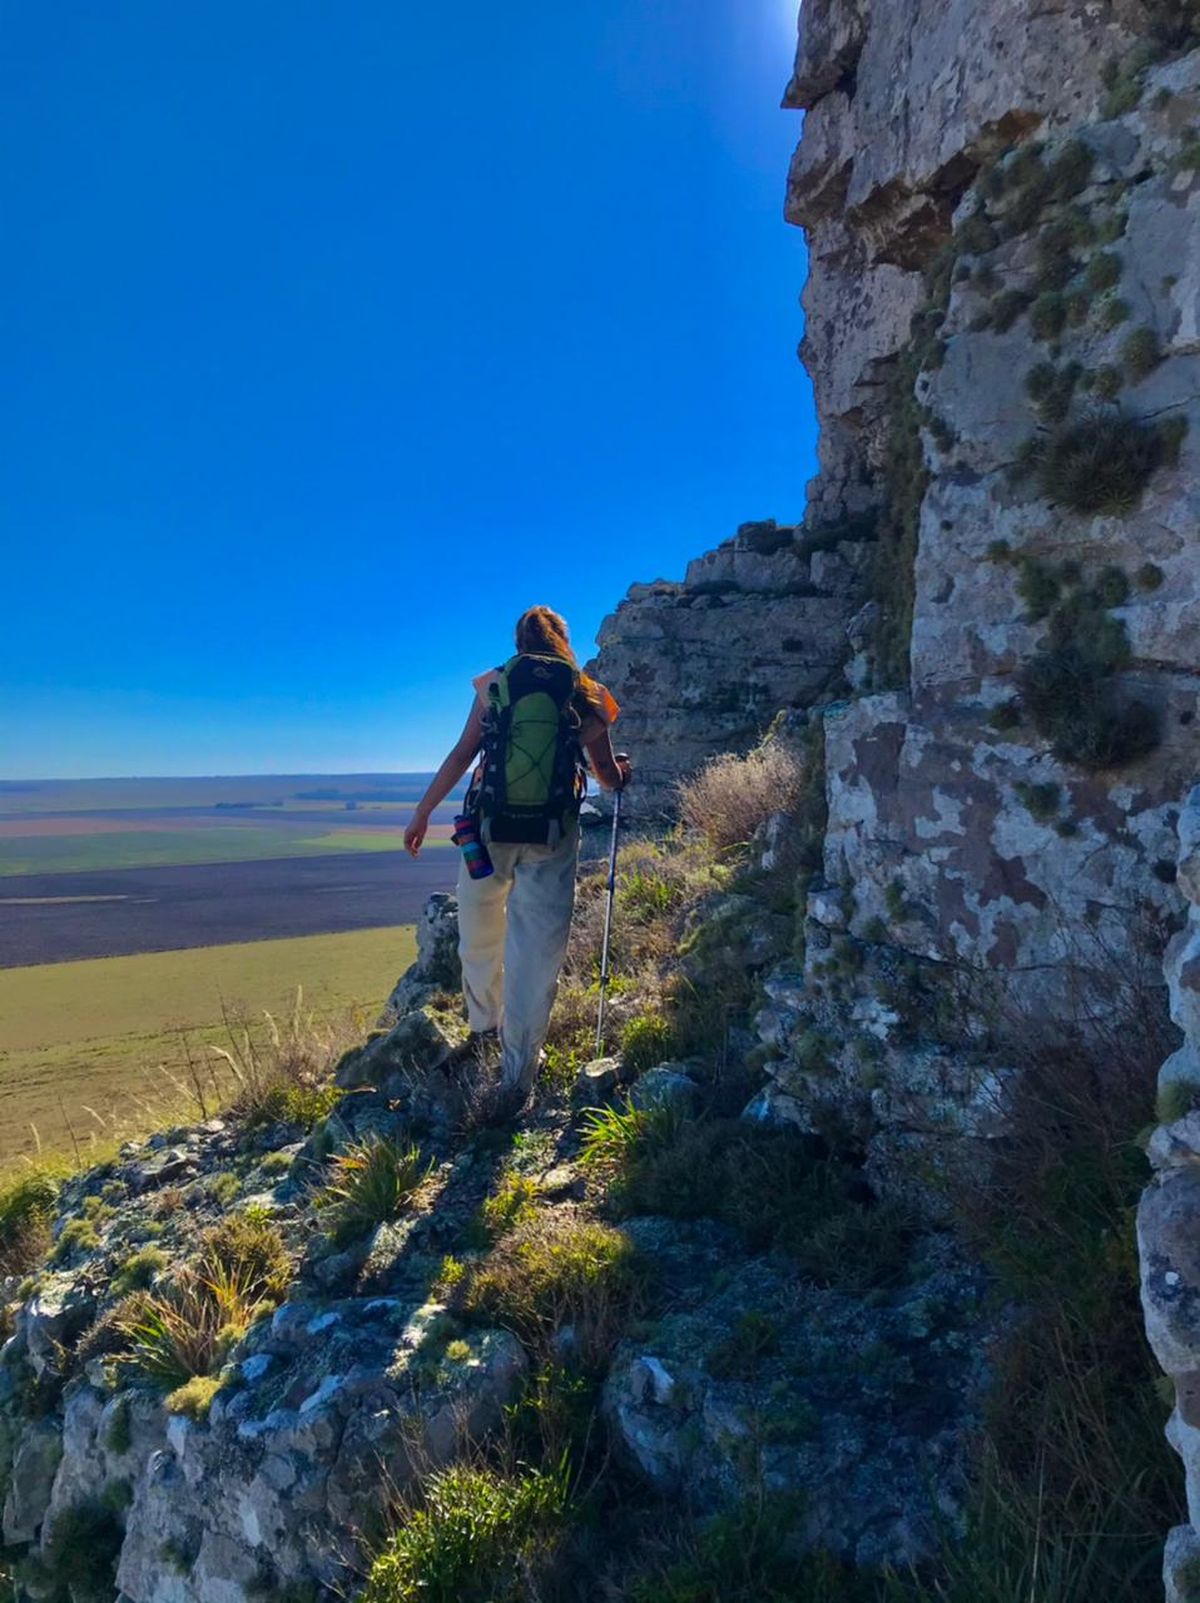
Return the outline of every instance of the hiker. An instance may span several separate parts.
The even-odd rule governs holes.
[[[458,871],[459,945],[470,1028],[475,1044],[500,1043],[500,1090],[507,1112],[522,1106],[533,1085],[569,935],[574,902],[579,842],[578,811],[585,791],[584,751],[592,773],[606,789],[621,790],[632,778],[629,758],[614,753],[609,731],[620,710],[608,690],[579,669],[563,618],[546,606],[531,607],[516,625],[516,657],[473,680],[475,694],[465,727],[415,811],[405,833],[405,848],[416,857],[434,810],[456,786],[482,751],[465,803],[495,872],[473,878],[465,855]]]

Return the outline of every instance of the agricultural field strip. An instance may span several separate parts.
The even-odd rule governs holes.
[[[156,1101],[176,1101],[187,1076],[186,1053],[211,1066],[219,1062],[210,1049],[227,1037],[222,1012],[263,1020],[264,1012],[287,1016],[301,987],[304,1007],[325,1017],[354,1015],[353,1029],[369,1028],[394,982],[416,953],[411,925],[0,970],[0,1088],[5,1116],[0,1125],[0,1162],[42,1144],[58,1150],[73,1135],[96,1135],[137,1125],[139,1110]]]

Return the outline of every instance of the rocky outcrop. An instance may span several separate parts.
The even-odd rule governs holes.
[[[1157,1359],[1174,1383],[1175,1403],[1167,1434],[1183,1461],[1190,1523],[1173,1530],[1167,1544],[1164,1573],[1168,1603],[1190,1603],[1200,1582],[1200,1262],[1200,790],[1193,790],[1180,816],[1178,878],[1189,903],[1189,921],[1170,943],[1166,964],[1173,1022],[1183,1031],[1183,1045],[1164,1063],[1160,1078],[1159,1113],[1164,1122],[1155,1131],[1147,1148],[1156,1173],[1142,1200],[1137,1220],[1142,1296],[1148,1338]]]
[[[845,630],[861,601],[866,526],[847,521],[818,535],[772,522],[745,524],[734,538],[689,564],[683,583],[663,581],[637,585],[598,631],[599,655],[591,667],[622,704],[619,744],[629,749],[637,764],[637,781],[626,797],[629,813],[643,819],[670,813],[675,783],[717,753],[753,746],[781,708],[804,708],[827,698],[843,683],[842,668],[850,652]]]

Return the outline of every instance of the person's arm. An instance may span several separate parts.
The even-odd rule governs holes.
[[[611,790],[620,790],[630,783],[632,772],[630,760],[625,754],[614,754],[609,728],[604,728],[600,734],[585,744],[591,770],[602,786]]]
[[[418,854],[426,834],[432,813],[465,775],[479,750],[483,739],[483,712],[477,699],[460,736],[434,777],[425,794],[417,806],[405,831],[404,842],[406,849],[414,859]]]

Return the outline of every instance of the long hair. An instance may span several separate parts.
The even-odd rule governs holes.
[[[579,664],[570,642],[569,631],[565,619],[546,605],[536,605],[527,609],[516,622],[515,641],[518,653],[555,656],[565,660],[578,670]],[[598,712],[602,709],[603,701],[599,686],[589,675],[580,673],[579,690],[591,710]]]

